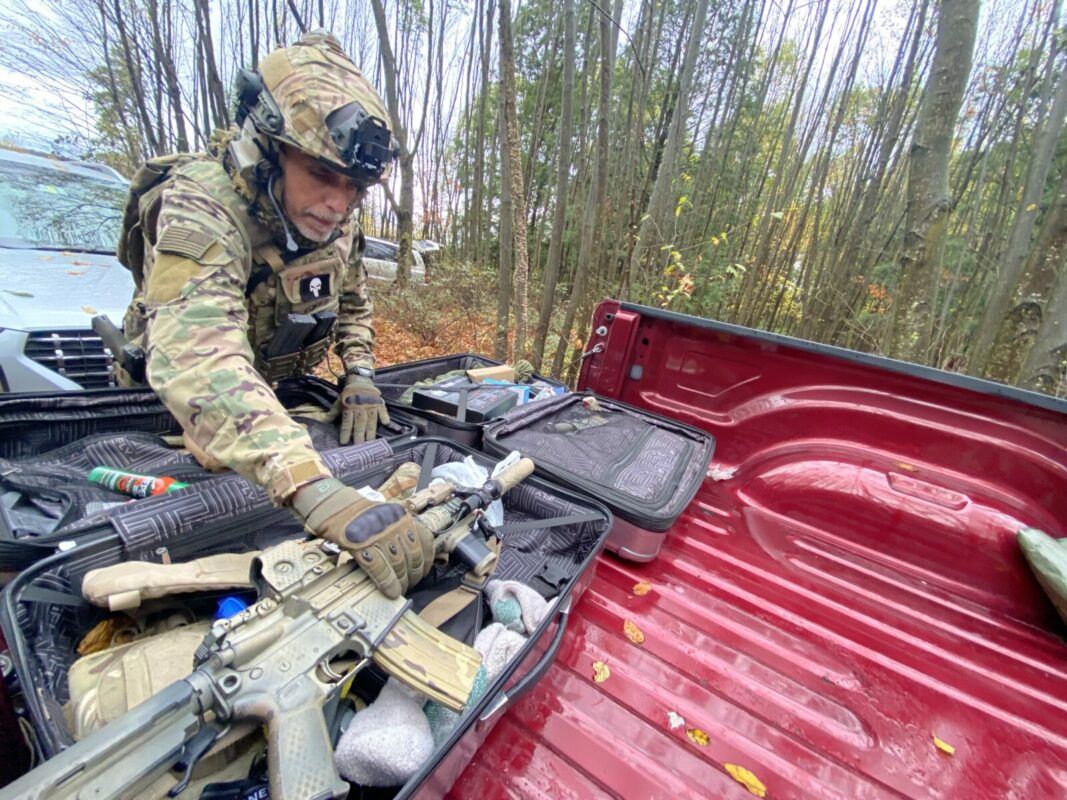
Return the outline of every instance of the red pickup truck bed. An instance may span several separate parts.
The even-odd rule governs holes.
[[[583,364],[582,386],[705,428],[719,440],[711,476],[670,533],[659,560],[640,566],[602,556],[595,581],[574,612],[556,663],[542,681],[507,714],[452,789],[452,797],[750,797],[726,765],[750,770],[770,798],[873,798],[894,797],[1067,798],[1067,655],[1062,624],[1033,579],[1014,539],[1019,527],[1036,526],[1059,538],[1067,534],[1067,403],[943,373],[649,309],[606,302],[596,310],[589,348],[605,345]],[[645,635],[636,645],[623,632],[628,620]],[[595,661],[607,663],[611,677],[594,682]],[[653,586],[643,597],[633,590],[641,580]],[[671,729],[672,711],[685,724]],[[934,737],[956,749],[944,753]]]

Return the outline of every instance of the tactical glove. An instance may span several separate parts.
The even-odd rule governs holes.
[[[313,534],[332,542],[351,553],[356,563],[365,570],[378,588],[391,599],[398,597],[424,577],[432,568],[434,556],[433,534],[398,504],[373,502],[334,478],[323,478],[298,489],[291,503],[294,510]]]
[[[381,396],[381,392],[374,386],[371,378],[354,371],[348,373],[340,398],[341,412],[340,441],[342,445],[374,441],[379,424],[387,425],[390,421],[389,415]]]

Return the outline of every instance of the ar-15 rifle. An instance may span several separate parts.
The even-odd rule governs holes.
[[[452,710],[461,711],[468,701],[481,658],[476,651],[435,629],[412,612],[406,598],[386,599],[348,556],[329,543],[316,539],[303,542],[286,542],[265,550],[253,561],[252,582],[260,592],[258,602],[236,616],[216,622],[195,655],[195,671],[1,790],[0,800],[84,800],[88,798],[134,798],[163,772],[177,764],[186,774],[170,792],[175,797],[186,787],[195,764],[233,724],[251,718],[267,725],[270,792],[273,800],[324,800],[346,796],[349,786],[338,776],[322,708],[369,662]],[[483,526],[483,509],[532,473],[534,462],[524,457],[472,493],[454,497],[455,487],[437,484],[410,497],[404,504],[435,532],[439,559],[454,551],[475,574],[487,574],[497,556],[474,531]]]
[[[198,650],[195,671],[0,791],[1,800],[112,798],[134,798],[149,783],[175,764],[185,769],[185,777],[170,791],[173,797],[185,787],[195,764],[234,722],[251,719],[267,724],[270,792],[274,800],[321,800],[346,796],[350,787],[337,774],[322,707],[367,663],[373,661],[391,675],[454,711],[461,711],[468,700],[481,659],[476,651],[431,627],[411,611],[408,599],[388,600],[349,557],[321,539],[304,542],[285,542],[262,552],[253,563],[252,576],[261,600],[236,616],[216,622]]]

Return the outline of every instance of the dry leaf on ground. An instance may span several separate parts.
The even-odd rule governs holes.
[[[695,744],[702,747],[706,747],[709,743],[710,740],[708,734],[699,728],[687,728],[686,733],[689,739]]]
[[[954,756],[956,748],[952,745],[944,741],[935,735],[933,735],[933,740],[936,747],[941,751],[950,756]]]
[[[726,763],[724,766],[725,770],[737,781],[743,785],[749,792],[758,797],[762,798],[766,796],[766,788],[752,772],[744,768],[737,765]]]
[[[97,309],[91,306],[84,305],[81,307],[84,313],[91,314],[97,314]]]
[[[635,644],[639,645],[643,643],[645,639],[643,632],[630,620],[624,620],[624,634],[629,641]]]
[[[608,665],[602,661],[595,661],[593,664],[593,678],[595,683],[601,683],[607,680],[611,674]]]
[[[647,581],[641,581],[633,586],[633,594],[637,596],[645,596],[651,591],[653,587],[651,583]]]

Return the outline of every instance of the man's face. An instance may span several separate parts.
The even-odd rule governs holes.
[[[348,218],[365,193],[365,188],[346,176],[332,170],[313,158],[294,148],[283,147],[281,162],[283,180],[282,203],[286,215],[302,235],[313,241],[322,242],[331,238],[340,224]]]

